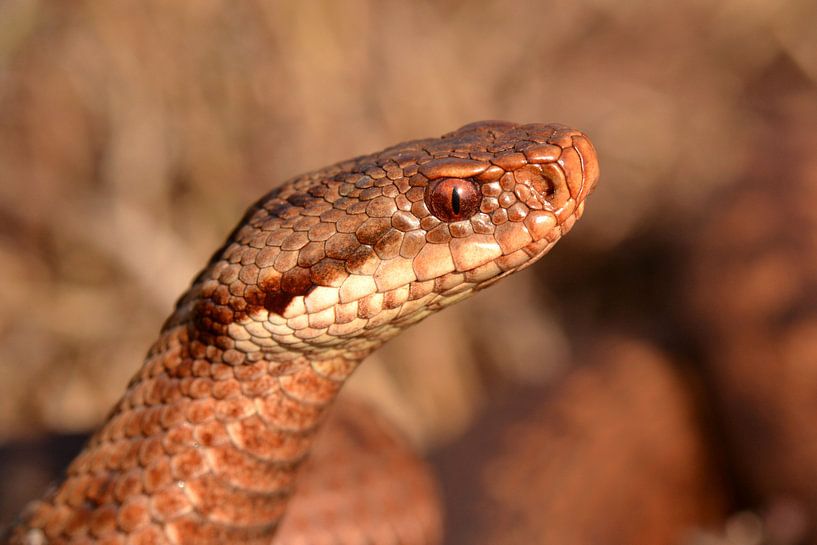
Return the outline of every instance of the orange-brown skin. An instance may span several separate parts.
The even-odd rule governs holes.
[[[436,486],[429,468],[394,430],[394,426],[364,404],[347,398],[336,403],[316,438],[314,447],[298,478],[298,485],[274,541],[275,545],[317,544],[352,545],[363,543],[368,539],[373,543],[439,543],[442,536],[442,508]]]
[[[599,175],[593,146],[581,132],[558,125],[486,122],[469,125],[442,137],[409,142],[289,180],[256,203],[181,299],[135,377],[101,429],[69,467],[66,479],[41,500],[29,504],[6,544],[160,544],[271,543],[323,416],[344,382],[364,357],[405,327],[536,261],[572,227]],[[417,532],[419,544],[433,539],[434,528]]]

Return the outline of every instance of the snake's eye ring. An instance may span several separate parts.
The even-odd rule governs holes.
[[[426,188],[425,197],[426,204],[433,215],[444,222],[455,222],[467,219],[474,215],[480,207],[481,195],[477,185],[474,181],[458,178],[448,178],[433,182]]]

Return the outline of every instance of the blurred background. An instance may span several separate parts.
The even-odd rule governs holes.
[[[650,482],[632,484],[648,444],[685,437],[666,473],[687,475],[683,501],[667,486],[667,511],[696,506],[666,524],[684,525],[683,543],[807,543],[817,512],[817,300],[817,81],[817,4],[808,1],[732,0],[721,2],[518,1],[430,2],[225,0],[85,2],[0,0],[0,444],[0,522],[6,522],[53,477],[49,454],[79,447],[73,436],[94,428],[119,396],[176,299],[253,200],[289,177],[404,140],[438,135],[480,118],[565,123],[588,131],[600,153],[602,180],[576,230],[537,266],[409,330],[370,359],[348,385],[390,415],[441,470],[470,463],[485,415],[563,421],[573,407],[598,409],[579,423],[595,430],[617,413],[627,429],[609,439],[609,449],[650,428],[642,453],[615,470],[625,474],[615,487],[649,488]],[[456,475],[442,484],[456,522],[458,505]],[[608,444],[587,449],[586,462],[598,472]],[[610,357],[617,360],[596,379],[592,373]],[[620,381],[621,396],[598,395]],[[581,387],[562,388],[578,371]],[[566,409],[536,409],[544,399]],[[478,467],[458,478],[477,482]],[[532,405],[507,403],[522,396]]]

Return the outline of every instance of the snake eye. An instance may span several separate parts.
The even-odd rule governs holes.
[[[478,209],[481,201],[481,196],[477,185],[473,181],[457,178],[447,178],[431,184],[426,188],[425,201],[432,214],[444,222],[454,222],[467,219],[474,215]]]

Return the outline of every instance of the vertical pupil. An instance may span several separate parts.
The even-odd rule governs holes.
[[[452,210],[456,216],[460,214],[461,205],[459,189],[458,187],[454,187],[452,191],[451,202]]]

